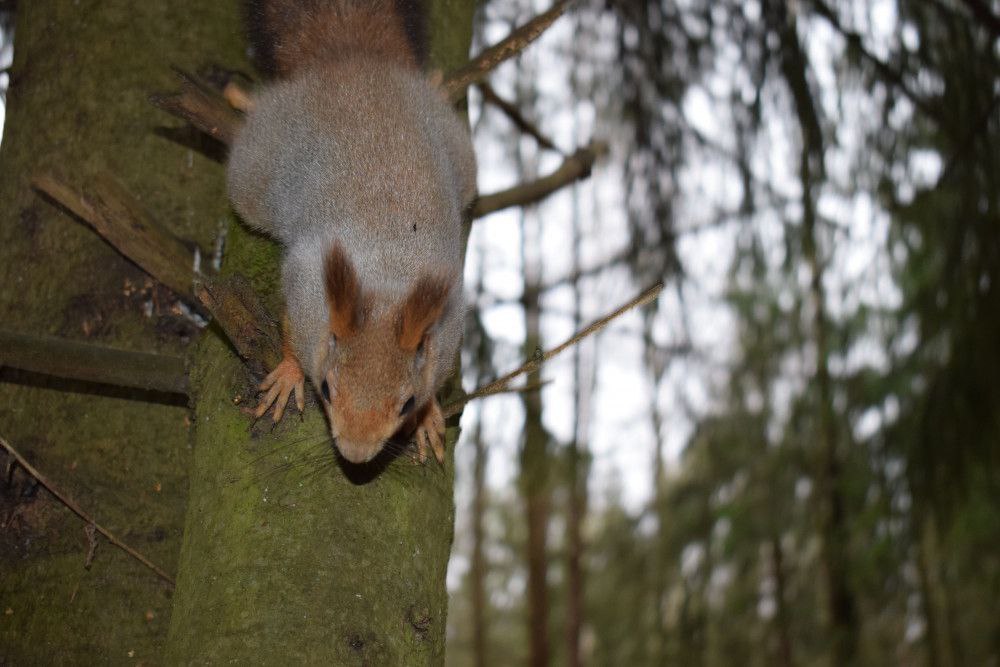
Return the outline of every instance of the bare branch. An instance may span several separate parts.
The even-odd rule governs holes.
[[[537,126],[525,118],[516,105],[500,97],[488,82],[482,81],[477,85],[483,96],[483,101],[496,107],[520,130],[524,133],[532,136],[541,147],[561,153],[557,146],[538,130]]]
[[[107,529],[98,523],[91,515],[86,512],[71,498],[60,490],[36,469],[16,450],[2,437],[0,437],[0,444],[24,469],[28,473],[58,499],[61,503],[80,517],[88,524],[92,526],[113,544],[154,572],[173,589],[175,585],[174,579],[163,570],[139,552],[122,541]]]
[[[188,392],[187,368],[183,358],[171,355],[122,350],[54,337],[22,334],[0,330],[0,367],[9,367],[68,379],[184,395]]]
[[[467,87],[478,82],[484,78],[501,63],[518,54],[528,45],[540,36],[555,20],[559,18],[574,0],[558,0],[549,10],[537,16],[524,25],[517,28],[503,40],[495,45],[486,49],[465,66],[447,75],[443,84],[451,100],[456,103],[465,96]]]
[[[462,399],[444,406],[443,412],[446,419],[459,412],[464,405],[473,400],[507,391],[509,383],[517,377],[537,370],[547,361],[605,327],[614,320],[630,310],[653,301],[663,289],[664,284],[658,283],[620,307],[590,324],[559,345],[545,352],[540,351],[536,356],[516,369],[468,394]]]
[[[479,197],[473,208],[473,217],[478,218],[511,206],[524,206],[538,202],[562,187],[589,176],[596,160],[607,152],[607,145],[602,142],[593,142],[588,146],[580,149],[564,159],[561,165],[553,172],[536,180],[521,184],[505,190]]]

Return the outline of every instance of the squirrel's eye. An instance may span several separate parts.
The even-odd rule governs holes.
[[[410,412],[411,412],[414,407],[415,403],[415,398],[412,396],[410,396],[403,405],[400,411],[400,415],[404,416]]]
[[[322,396],[325,401],[329,403],[330,401],[330,394],[328,382],[324,379],[321,385],[321,390]]]

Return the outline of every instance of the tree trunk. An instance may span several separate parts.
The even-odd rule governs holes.
[[[446,603],[445,576],[453,533],[453,452],[458,422],[449,423],[449,455],[443,468],[433,461],[422,467],[401,456],[371,480],[347,476],[335,459],[325,420],[315,407],[309,408],[303,422],[289,418],[269,435],[251,434],[245,417],[232,405],[235,397],[252,395],[252,388],[237,359],[217,336],[206,336],[200,344],[192,377],[196,416],[191,488],[168,651],[170,663],[204,662],[358,664],[442,664],[444,657]],[[471,33],[472,2],[449,0],[433,4],[431,29],[434,66],[448,71],[466,61]],[[225,271],[250,273],[259,292],[272,290],[277,276],[273,246],[234,228]]]
[[[775,582],[775,588],[774,593],[776,608],[774,620],[778,643],[778,663],[784,667],[793,667],[795,663],[793,658],[792,643],[791,621],[787,604],[786,579],[783,550],[779,536],[776,534],[771,537],[771,556],[772,572]]]
[[[567,551],[566,555],[567,589],[566,636],[567,650],[566,664],[570,667],[580,667],[583,663],[581,652],[581,638],[584,619],[584,557],[583,524],[587,509],[587,486],[588,468],[586,459],[588,423],[588,404],[592,387],[589,380],[585,385],[581,345],[574,348],[574,433],[567,452]],[[581,224],[579,206],[579,188],[574,186],[572,194],[573,200],[573,272],[579,272],[580,266]],[[574,290],[574,331],[580,330],[582,325],[581,289],[578,282]]]
[[[549,609],[547,536],[550,508],[548,435],[542,423],[541,392],[528,392],[521,395],[525,411],[524,440],[521,453],[521,486],[525,505],[528,534],[527,552],[528,588],[527,593],[530,651],[529,664],[535,667],[546,667],[550,661],[549,623],[548,614]],[[523,300],[525,319],[525,353],[529,356],[541,348],[538,264],[533,262],[531,267],[525,265],[525,282]],[[527,376],[526,382],[532,384],[540,382],[540,373],[536,371]],[[525,240],[526,224],[522,224],[522,240],[526,245],[532,242]]]
[[[190,322],[170,312],[176,301],[169,293],[146,284],[145,276],[79,223],[32,191],[28,181],[34,173],[59,169],[73,182],[84,184],[102,169],[116,175],[177,234],[210,249],[218,220],[227,218],[228,205],[222,196],[222,167],[195,150],[158,134],[157,128],[170,122],[146,102],[149,92],[174,86],[171,63],[190,70],[207,61],[243,65],[237,2],[134,2],[130,0],[33,0],[19,3],[16,21],[16,47],[0,168],[0,327],[31,335],[47,334],[136,350],[183,353],[185,340],[197,332]],[[187,411],[182,399],[7,370],[0,372],[0,434],[100,522],[167,571],[174,572],[181,539],[189,462]],[[35,488],[22,469],[0,480],[0,664],[159,662],[171,613],[171,592],[155,575],[100,538],[91,567],[84,569],[88,546],[83,523],[46,492]],[[8,458],[0,452],[0,468],[7,471]]]
[[[823,279],[823,263],[819,255],[819,234],[816,209],[819,187],[825,177],[824,159],[825,153],[819,113],[814,103],[807,73],[808,61],[799,41],[794,15],[789,12],[784,2],[773,0],[767,5],[772,27],[779,35],[781,69],[792,97],[801,134],[800,179],[802,190],[802,243],[804,258],[811,272],[809,293],[813,308],[813,340],[816,352],[816,370],[814,380],[817,392],[816,406],[819,411],[815,477],[819,509],[818,528],[821,545],[821,559],[827,599],[828,622],[832,641],[830,656],[833,666],[857,664],[860,627],[857,604],[848,579],[847,520],[841,482],[839,436],[833,402],[833,384],[830,371],[830,339]]]
[[[486,465],[487,453],[482,434],[482,416],[478,420],[473,438],[475,449],[474,476],[474,493],[472,511],[473,533],[473,546],[470,572],[472,592],[473,653],[475,667],[485,667],[487,663],[487,636],[486,613],[488,601],[486,578],[487,567],[485,553],[485,543],[486,479]]]

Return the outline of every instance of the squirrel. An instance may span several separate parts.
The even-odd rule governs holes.
[[[316,388],[339,454],[352,463],[370,462],[394,436],[415,434],[421,462],[431,450],[441,463],[444,456],[444,419],[435,394],[452,370],[463,332],[463,221],[476,194],[476,165],[468,126],[450,105],[437,77],[423,72],[426,48],[419,0],[259,0],[250,3],[252,44],[274,79],[255,92],[246,119],[231,148],[227,174],[228,193],[237,213],[250,226],[275,238],[284,246],[281,273],[285,310],[281,361],[258,387],[264,394],[253,414],[259,418],[273,405],[273,421],[279,421],[293,391],[301,413],[305,378]]]

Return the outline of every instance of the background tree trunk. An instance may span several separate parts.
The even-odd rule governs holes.
[[[102,169],[113,173],[178,235],[210,249],[219,221],[227,218],[229,206],[222,194],[222,167],[198,152],[197,136],[180,133],[195,142],[189,147],[160,135],[157,128],[172,122],[146,102],[149,92],[174,86],[171,63],[190,70],[209,60],[239,66],[244,63],[237,2],[90,0],[33,0],[18,4],[16,47],[0,167],[0,327],[30,335],[47,334],[136,350],[181,353],[196,329],[188,320],[169,313],[176,300],[84,227],[30,189],[30,176],[59,168],[71,182],[84,184]],[[0,371],[0,433],[102,523],[169,572],[175,572],[185,506],[189,460],[187,410],[182,399],[7,370]],[[0,454],[0,616],[0,664],[154,661],[160,659],[170,616],[171,592],[155,575],[100,538],[91,568],[84,567],[88,546],[83,523],[42,489],[32,494],[33,483],[19,468],[6,475],[9,458]]]
[[[542,397],[539,391],[523,393],[521,397],[525,412],[524,436],[520,458],[520,481],[527,525],[527,543],[526,548],[528,613],[527,618],[530,643],[529,665],[543,667],[550,663],[548,566],[547,537],[550,509],[548,434],[542,422]],[[529,358],[541,349],[539,283],[538,279],[539,265],[525,260],[525,278],[523,300],[525,323],[524,357]],[[526,383],[533,384],[541,381],[540,371],[527,374]],[[530,241],[524,241],[522,256],[526,258],[525,246],[537,240],[537,230]],[[522,216],[522,240],[529,225]]]

